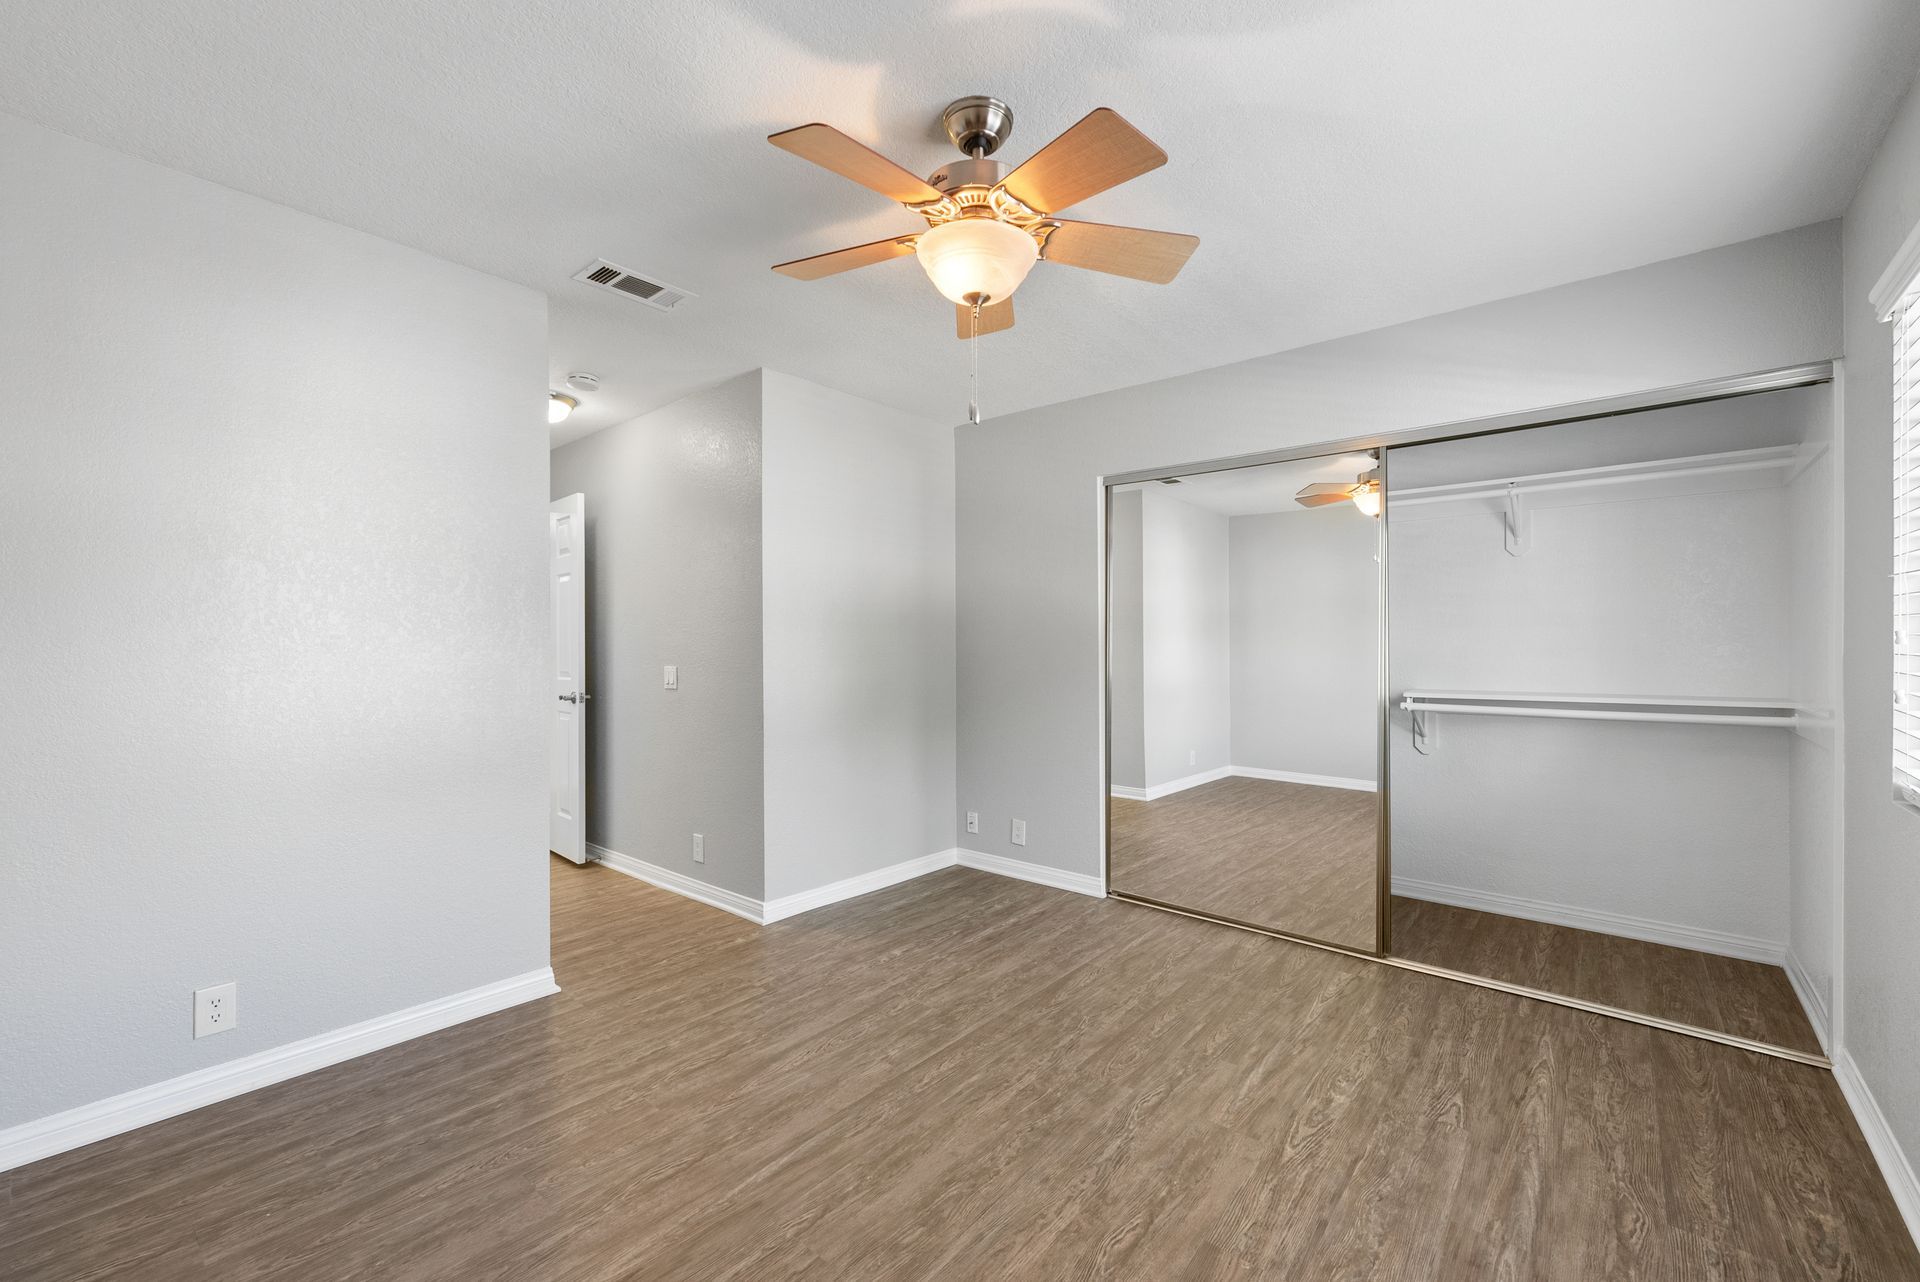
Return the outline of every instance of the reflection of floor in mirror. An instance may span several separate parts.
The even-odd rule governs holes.
[[[1397,956],[1816,1054],[1822,1049],[1782,967],[1395,896],[1391,951]]]
[[[1151,802],[1113,798],[1110,813],[1112,889],[1206,913],[1369,951],[1375,947],[1377,878],[1376,793],[1235,777],[1200,785]]]

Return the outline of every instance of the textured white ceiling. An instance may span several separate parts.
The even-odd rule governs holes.
[[[810,284],[774,276],[769,264],[914,228],[906,210],[767,145],[766,133],[815,119],[832,123],[925,175],[951,155],[936,114],[951,97],[984,91],[1009,100],[1017,119],[1004,159],[1019,160],[1097,105],[1113,106],[1170,152],[1169,165],[1078,207],[1079,217],[1199,234],[1202,244],[1180,280],[1166,288],[1043,264],[1018,294],[1019,325],[982,341],[982,408],[992,415],[1203,368],[1811,223],[1840,213],[1920,55],[1920,7],[1909,0],[1456,0],[1448,4],[1354,0],[952,0],[934,5],[871,0],[579,0],[495,5],[393,0],[143,0],[139,3],[9,0],[0,29],[0,107],[48,125],[545,290],[552,297],[552,372],[591,369],[606,381],[564,430],[580,435],[761,363],[947,422],[964,417],[967,364],[947,307],[909,258]],[[688,288],[700,297],[663,316],[567,279],[597,255]]]

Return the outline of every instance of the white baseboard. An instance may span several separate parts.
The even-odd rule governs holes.
[[[1798,957],[1789,948],[1783,963],[1788,978],[1816,1034],[1820,1047],[1831,1054],[1829,1011],[1823,994],[1804,969]]]
[[[542,969],[239,1058],[0,1131],[0,1171],[11,1169],[504,1009],[559,992],[551,968]]]
[[[609,868],[674,893],[733,914],[761,926],[904,882],[913,878],[956,865],[959,852],[951,849],[912,859],[806,891],[765,901],[719,887],[594,843],[586,843],[590,857]]]
[[[1391,884],[1393,895],[1613,935],[1753,961],[1784,966],[1787,951],[1784,943],[1708,929],[1417,880],[1396,876]]]
[[[588,842],[586,847],[591,858],[613,870],[682,896],[736,915],[756,924],[765,923],[763,901],[716,886],[594,843]]]
[[[1849,1051],[1843,1047],[1833,1057],[1834,1076],[1867,1140],[1911,1235],[1920,1244],[1920,1180]]]
[[[1228,777],[1232,772],[1232,767],[1228,766],[1198,773],[1142,789],[1114,785],[1112,795],[1136,800],[1151,801],[1207,783]]]
[[[948,849],[838,881],[810,890],[766,901],[763,906],[763,921],[769,923],[898,884],[929,873],[955,866],[958,861],[958,849]]]
[[[1229,771],[1233,776],[1273,781],[1288,782],[1318,787],[1371,792],[1378,792],[1377,780],[1329,776],[1252,767],[1232,766]]]
[[[957,850],[957,862],[961,866],[1094,897],[1106,897],[1106,887],[1103,878],[1070,872],[1023,860],[964,849]]]

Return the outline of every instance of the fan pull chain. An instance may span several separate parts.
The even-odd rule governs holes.
[[[977,396],[978,374],[978,344],[981,303],[976,295],[971,306],[971,322],[970,349],[971,367],[970,374],[969,423],[977,425],[981,422]]]

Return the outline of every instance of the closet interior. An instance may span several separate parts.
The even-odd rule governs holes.
[[[1393,450],[1388,506],[1392,813],[1392,953],[1398,957],[1811,1054],[1820,1054],[1833,941],[1835,572],[1831,391],[1822,385]]]
[[[1411,445],[1188,472],[1108,487],[1108,885],[1113,895],[1805,1056],[1822,1055],[1835,948],[1837,574],[1832,387],[1813,385]]]

